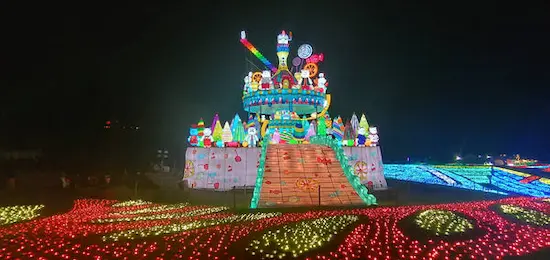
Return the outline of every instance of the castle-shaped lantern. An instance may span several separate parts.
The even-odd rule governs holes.
[[[251,114],[255,114],[257,118],[269,118],[270,120],[261,120],[262,125],[269,123],[268,127],[262,127],[262,136],[267,130],[272,132],[274,128],[278,128],[281,132],[294,130],[296,124],[304,117],[308,120],[316,119],[317,116],[324,114],[330,105],[330,95],[326,93],[324,74],[321,74],[323,79],[313,78],[319,75],[317,66],[304,67],[295,77],[289,69],[288,60],[290,53],[290,44],[292,40],[292,33],[283,30],[277,37],[276,52],[277,50],[278,64],[275,70],[271,64],[246,38],[246,33],[241,33],[241,42],[270,70],[266,70],[259,72],[251,73],[245,79],[245,89],[249,89],[249,91],[244,91],[243,100],[243,104],[244,110]],[[312,82],[318,82],[324,85],[321,91],[315,91],[312,87]],[[279,115],[294,114],[296,118],[290,118],[278,116]],[[247,87],[255,84],[259,86],[257,89]],[[310,69],[316,69],[312,72]],[[277,115],[275,118],[271,115]],[[297,57],[294,59],[301,59]]]

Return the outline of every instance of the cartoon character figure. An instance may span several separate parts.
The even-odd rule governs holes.
[[[281,120],[281,112],[280,111],[276,111],[274,115],[274,119],[277,120]]]
[[[286,110],[284,111],[282,111],[282,116],[280,117],[284,120],[290,120],[291,118],[290,112]]]
[[[249,128],[248,129],[248,133],[246,137],[245,136],[245,140],[248,144],[248,147],[257,147],[258,142],[259,140],[256,129],[255,127],[251,127]]]
[[[310,75],[310,71],[308,70],[301,70],[301,82],[299,82],[299,85],[301,85],[303,90],[312,90],[313,88],[312,81],[309,77]]]
[[[196,124],[193,124],[190,129],[189,132],[190,136],[188,138],[188,142],[189,142],[191,146],[198,146],[199,142],[198,135],[198,128]]]
[[[358,130],[358,134],[356,140],[356,145],[360,147],[364,147],[367,140],[366,132],[365,128],[361,128]]]
[[[244,82],[243,93],[251,93],[252,91],[252,85],[251,87],[252,79],[252,72],[249,72],[247,76],[244,78]]]
[[[369,127],[369,132],[368,139],[370,142],[370,146],[377,146],[378,142],[379,142],[379,138],[378,134],[377,129],[376,127]]]
[[[324,93],[326,92],[326,88],[328,85],[328,83],[325,77],[324,78],[324,73],[319,73],[319,76],[317,80],[317,86],[315,90],[319,92]]]
[[[259,87],[259,82],[253,79],[251,79],[251,84],[250,82],[251,90],[253,91],[257,91]]]
[[[293,134],[294,140],[295,138],[298,142],[302,142],[305,138],[305,134],[304,128],[302,124],[303,123],[296,123],[294,129]]]
[[[301,87],[302,80],[303,80],[301,72],[296,72],[294,75],[297,81],[297,84],[292,86],[292,89],[300,89]]]
[[[268,70],[264,70],[262,73],[261,85],[261,89],[264,90],[274,89],[273,88],[273,82],[271,78],[271,72]]]
[[[212,138],[211,136],[212,132],[210,128],[205,128],[204,131],[203,142],[203,146],[206,148],[210,148],[212,145]]]
[[[278,129],[279,128],[275,128],[275,129],[272,135],[271,140],[271,144],[277,144],[281,142],[281,138],[280,133]]]

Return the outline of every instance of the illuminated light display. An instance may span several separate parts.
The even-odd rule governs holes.
[[[474,228],[473,224],[465,218],[461,217],[450,211],[436,210],[430,209],[422,212],[415,218],[415,223],[421,228],[431,232],[437,236],[450,235],[456,233],[463,233]]]
[[[309,221],[305,221],[291,225],[286,225],[281,228],[274,231],[268,231],[262,235],[260,239],[254,239],[246,249],[251,255],[262,254],[267,258],[282,258],[290,254],[295,258],[311,250],[321,246],[328,241],[339,231],[343,229],[350,224],[358,220],[357,216],[344,215],[331,217],[321,218]]]
[[[251,201],[250,208],[254,209],[258,207],[259,202],[260,198],[260,193],[264,179],[265,171],[265,165],[267,150],[270,141],[271,135],[268,135],[264,137],[264,142],[261,149],[260,157],[258,161],[257,175],[256,180],[254,187],[253,195]]]
[[[174,219],[193,216],[198,216],[202,215],[211,214],[229,209],[226,207],[207,207],[205,208],[200,208],[191,210],[186,212],[166,213],[149,215],[139,216],[124,217],[110,218],[100,218],[92,222],[95,223],[107,223],[120,222],[143,221],[153,220],[170,219]]]
[[[430,184],[443,185],[448,186],[448,184],[442,180],[434,176],[430,173],[424,170],[418,168],[419,165],[409,164],[384,164],[385,170],[384,174],[386,178],[393,179],[423,183]]]
[[[495,170],[491,176],[491,183],[496,186],[502,189],[525,195],[537,197],[546,197],[550,196],[550,186],[547,185],[537,180],[527,183],[520,182],[525,178],[519,175],[511,174],[506,171]]]
[[[509,169],[504,168],[500,167],[495,167],[495,169],[515,175],[522,177],[526,178],[525,179],[534,177],[533,176],[533,175],[527,173]],[[550,192],[550,179],[542,177],[536,180],[530,181],[531,184],[531,182],[536,184],[539,183],[545,185],[549,185],[547,186],[541,186],[544,187],[548,187],[548,191]]]
[[[257,48],[253,45],[246,39],[246,35],[243,30],[243,32],[241,32],[241,38],[240,40],[243,45],[255,56],[266,66],[272,71],[275,72],[277,71],[277,68],[263,56],[263,54],[257,50]]]
[[[342,166],[343,172],[349,183],[365,204],[370,205],[376,205],[377,203],[376,199],[373,195],[368,193],[368,189],[362,184],[360,178],[355,174],[352,166],[348,162],[348,158],[338,141],[327,136],[316,136],[309,139],[312,144],[325,145],[331,147],[336,155],[336,159],[339,161]]]
[[[41,216],[39,212],[45,205],[27,205],[25,206],[16,206],[0,207],[0,226],[19,222],[32,219]]]
[[[140,200],[128,200],[130,201],[125,201],[116,203],[111,206],[114,207],[127,207],[134,206],[145,205],[152,204],[151,202]]]
[[[463,183],[468,183],[462,180],[466,178],[476,183],[483,184],[489,184],[490,168],[486,166],[452,166],[440,165],[436,165],[433,167],[439,170],[445,172],[452,177],[455,176],[455,180],[456,179]]]
[[[333,149],[329,147],[318,145],[303,146],[297,145],[271,144],[267,150],[266,155],[269,159],[265,161],[259,203],[259,207],[281,206],[316,205],[355,204],[363,204],[363,200],[358,195],[346,177]]]
[[[460,174],[456,174],[457,170],[453,168],[453,172],[451,172],[445,168],[436,167],[437,171],[433,167],[424,165],[404,164],[405,165],[391,164],[385,164],[384,169],[385,177],[392,179],[417,182],[422,183],[449,186],[459,188],[506,195],[508,193],[486,187],[468,178],[469,174],[467,166],[461,169]],[[450,183],[443,180],[446,178],[437,177],[432,172],[436,172],[454,182]],[[491,175],[490,168],[485,168],[485,177],[488,181],[488,176]],[[476,172],[474,173],[477,175],[480,173]]]
[[[496,169],[502,171],[519,176],[524,177],[528,177],[532,175],[525,173],[518,171],[504,168],[500,167],[493,167]]]
[[[308,44],[302,45],[298,52],[300,57],[290,57],[293,33],[283,30],[277,35],[276,53],[277,57],[277,67],[272,64],[248,41],[246,32],[241,31],[240,42],[269,68],[245,72],[241,89],[243,109],[248,114],[245,123],[237,114],[230,127],[227,123],[222,130],[218,115],[213,121],[214,130],[201,136],[200,125],[192,125],[189,132],[189,144],[185,156],[184,179],[188,182],[188,187],[196,189],[230,190],[237,186],[254,186],[255,190],[250,204],[252,208],[280,205],[294,206],[320,204],[325,205],[376,204],[376,200],[369,190],[387,190],[387,185],[383,173],[383,166],[377,128],[368,124],[364,115],[361,122],[355,117],[355,126],[361,128],[359,135],[353,128],[350,120],[345,142],[341,142],[345,128],[344,121],[341,117],[335,118],[333,127],[331,118],[328,113],[331,103],[331,95],[328,88],[328,80],[332,77],[324,72],[322,66],[326,58],[322,52],[314,53],[314,47]],[[298,150],[313,150],[317,146],[312,142],[337,137],[339,142],[320,141],[335,150],[322,157],[332,157],[332,163],[324,165],[325,169],[315,173],[312,169],[291,171],[289,167],[317,163],[316,158],[298,158],[301,162],[283,162],[272,156],[265,156],[268,144],[301,146]],[[323,121],[322,127],[314,128],[309,125],[318,125],[317,120]],[[294,148],[286,147],[284,153],[293,153]],[[292,73],[289,68],[289,58],[294,66]],[[283,176],[284,180],[272,180],[277,176]],[[321,197],[317,194],[321,185]],[[351,149],[341,150],[344,145]],[[240,159],[232,161],[233,157]],[[368,185],[368,189],[362,185]]]
[[[189,204],[187,203],[177,203],[179,204],[167,205],[163,205],[151,207],[148,207],[140,209],[132,210],[117,212],[112,213],[112,215],[118,216],[119,215],[131,215],[148,213],[152,213],[166,211],[176,210],[183,209],[189,206]]]
[[[524,180],[532,175],[512,170],[496,167],[494,167],[492,171],[490,166],[434,166],[407,164],[384,164],[384,174],[386,178],[430,184],[442,185],[465,189],[480,191],[505,195],[509,192],[530,196],[541,197],[550,197],[550,183],[545,183],[543,178],[526,182]],[[452,185],[435,176],[431,173],[434,168],[441,174],[446,175],[457,182]],[[491,186],[496,188],[492,190]]]
[[[463,175],[455,173],[456,169],[452,169],[438,168],[438,171],[450,177],[459,182],[461,186],[467,189],[492,193],[502,194],[506,194],[506,193],[498,191],[494,189],[488,188],[482,184],[487,184],[484,179],[477,183],[475,177],[479,177],[478,173],[479,168],[465,168],[469,170],[462,170]],[[485,171],[486,175],[485,177],[488,181],[489,176],[491,175],[490,168],[486,166]]]
[[[212,226],[216,226],[224,224],[247,221],[251,221],[278,216],[282,213],[252,213],[248,214],[237,215],[213,219],[204,219],[191,222],[178,223],[160,226],[155,226],[143,229],[135,229],[123,231],[101,237],[104,241],[109,240],[117,241],[122,238],[125,239],[133,239],[137,237],[143,237],[164,235],[174,233],[179,233],[185,231]]]
[[[101,237],[127,230],[144,230],[156,226],[166,226],[178,223],[192,223],[206,219],[219,221],[231,217],[232,213],[218,213],[175,219],[94,224],[89,221],[109,215],[115,210],[128,210],[110,207],[115,201],[103,200],[77,200],[72,210],[66,213],[0,227],[0,259],[112,259],[116,258],[169,259],[179,258],[192,259],[244,259],[264,257],[268,254],[278,256],[271,251],[259,252],[265,248],[275,248],[279,254],[284,252],[284,241],[279,248],[274,241],[268,246],[261,242],[256,257],[244,249],[254,240],[262,241],[263,236],[277,230],[300,234],[305,239],[289,243],[289,249],[293,246],[310,247],[312,241],[319,241],[323,236],[306,236],[307,232],[330,233],[324,228],[337,227],[338,239],[331,239],[299,255],[299,259],[379,259],[383,257],[393,259],[462,259],[466,258],[483,259],[499,259],[511,256],[524,256],[537,251],[550,248],[550,239],[547,226],[532,224],[518,225],[493,208],[497,205],[509,205],[541,212],[550,212],[550,203],[541,203],[542,199],[517,197],[493,201],[395,207],[362,208],[339,210],[320,210],[297,213],[283,213],[268,217],[245,221],[225,222],[220,224],[161,235],[154,238],[115,241],[87,238],[91,236]],[[410,220],[412,225],[416,225],[412,217],[427,210],[452,212],[471,221],[475,235],[465,232],[464,239],[454,240],[448,235],[429,240],[419,240],[416,234],[407,232],[399,224]],[[285,237],[280,233],[271,235],[277,238]],[[347,228],[342,229],[342,222],[348,223]],[[284,258],[292,258],[291,250]],[[357,221],[350,222],[357,216]]]
[[[459,184],[454,180],[448,176],[437,170],[422,166],[419,166],[420,169],[427,171],[436,177],[442,180],[451,186],[455,186]]]
[[[541,212],[535,210],[523,208],[518,206],[505,204],[506,205],[499,205],[500,210],[504,213],[510,215],[519,220],[523,222],[540,226],[550,225],[550,216]]]

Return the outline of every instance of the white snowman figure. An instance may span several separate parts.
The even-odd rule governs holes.
[[[271,72],[268,70],[264,70],[262,73],[261,86],[262,90],[266,90],[273,89],[273,82],[271,78]]]
[[[256,129],[255,127],[249,127],[247,131],[248,132],[246,138],[245,136],[245,140],[248,144],[248,147],[257,147],[257,144],[259,140]]]
[[[317,87],[318,87],[320,92],[323,93],[327,92],[326,91],[327,81],[325,77],[324,73],[319,73],[319,76],[317,80]]]
[[[377,146],[379,139],[378,132],[376,127],[369,127],[369,132],[368,139],[370,142],[370,146]]]
[[[310,78],[310,71],[308,70],[301,70],[301,78],[298,85],[302,86],[302,89],[309,90],[311,90],[313,84],[311,79]]]
[[[252,91],[251,85],[252,79],[252,72],[249,72],[247,76],[244,78],[244,82],[243,93],[251,93]]]

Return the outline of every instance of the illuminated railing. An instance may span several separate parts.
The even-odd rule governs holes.
[[[373,195],[368,193],[368,189],[363,185],[361,183],[359,177],[355,175],[351,166],[349,165],[347,157],[341,145],[338,144],[338,141],[328,136],[315,136],[310,138],[310,143],[312,144],[323,145],[331,147],[335,153],[337,159],[338,159],[346,177],[349,182],[360,197],[367,205],[376,205],[377,203],[376,199]]]
[[[259,202],[262,185],[263,181],[265,166],[266,157],[267,151],[271,137],[271,135],[265,135],[262,142],[262,146],[257,175],[255,186],[253,193],[253,195],[251,201],[250,208],[254,209],[257,208]]]

